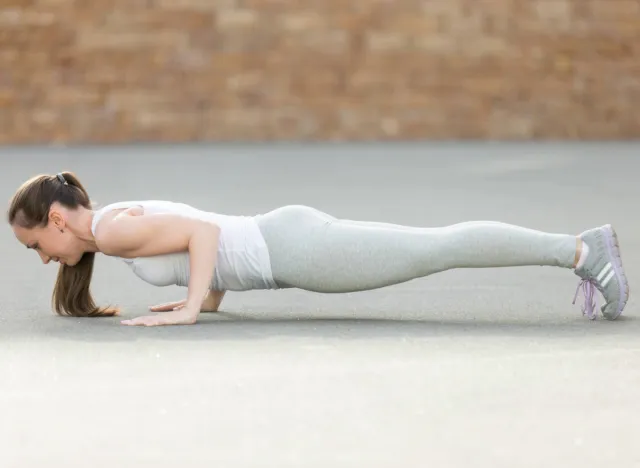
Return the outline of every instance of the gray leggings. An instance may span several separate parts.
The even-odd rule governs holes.
[[[467,222],[439,228],[425,228],[339,219],[310,207],[291,204],[257,216],[258,225],[266,241],[270,256],[273,276],[280,288],[294,288],[327,293],[356,292],[397,284],[454,268],[472,268],[544,265],[570,268],[574,265],[577,237],[572,235],[547,233],[498,222]]]

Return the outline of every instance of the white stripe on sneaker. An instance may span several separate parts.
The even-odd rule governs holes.
[[[604,288],[615,274],[615,271],[611,271],[607,276],[602,283],[602,287]]]
[[[597,280],[599,283],[612,268],[612,265],[609,261],[597,276]]]

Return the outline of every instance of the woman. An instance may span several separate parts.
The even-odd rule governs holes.
[[[121,258],[143,280],[158,286],[175,284],[188,287],[187,300],[151,307],[152,311],[165,313],[121,321],[127,325],[146,325],[194,324],[201,310],[216,311],[226,290],[295,288],[326,293],[363,291],[400,283],[450,269],[542,265],[573,269],[587,297],[583,313],[592,319],[596,318],[594,288],[598,289],[606,300],[600,311],[606,319],[614,320],[621,314],[628,300],[629,290],[622,264],[616,234],[609,225],[589,230],[577,236],[542,232],[497,222],[468,222],[440,228],[420,228],[381,223],[341,220],[306,206],[286,206],[258,216],[230,216],[201,211],[185,204],[162,201],[134,201],[115,203],[94,211],[87,192],[73,173],[65,172],[54,175],[39,175],[25,182],[11,199],[8,220],[18,240],[38,253],[45,265],[52,260],[61,263],[52,298],[55,311],[60,315],[83,316],[106,316],[118,314],[117,309],[96,306],[89,290],[95,254],[99,252]]]

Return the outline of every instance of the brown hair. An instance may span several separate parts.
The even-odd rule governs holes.
[[[88,209],[92,208],[91,201],[87,192],[75,175],[70,172],[61,172],[64,182],[56,175],[39,175],[32,178],[22,184],[11,199],[8,211],[8,222],[12,225],[16,224],[27,229],[47,226],[50,208],[55,201],[70,209],[75,209],[81,206]],[[90,292],[90,284],[93,272],[95,253],[86,251],[79,262],[75,266],[60,265],[52,297],[52,304],[55,311],[60,315],[80,317],[112,316],[117,314],[117,309],[109,307],[105,308],[97,307]]]

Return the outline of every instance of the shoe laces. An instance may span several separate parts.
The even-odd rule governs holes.
[[[584,295],[585,301],[582,307],[582,313],[587,316],[590,320],[594,320],[597,314],[596,309],[596,294],[597,284],[594,279],[590,278],[591,279],[583,279],[578,286],[574,297],[573,304],[575,304],[579,293],[580,293],[581,289]]]

